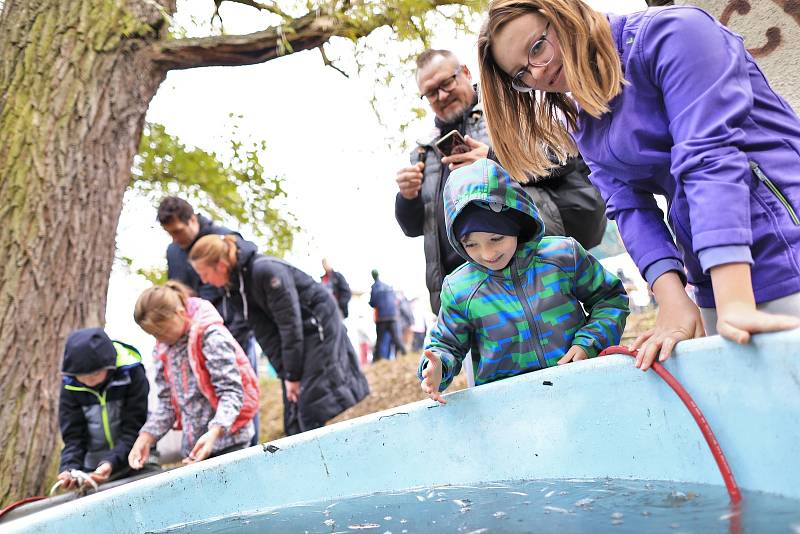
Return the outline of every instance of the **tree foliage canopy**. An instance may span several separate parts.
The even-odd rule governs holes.
[[[131,188],[158,203],[163,196],[176,194],[183,197],[198,210],[207,213],[217,220],[235,219],[241,227],[249,229],[267,253],[280,256],[291,249],[294,233],[299,229],[285,204],[286,196],[282,177],[269,174],[262,163],[266,149],[265,141],[246,143],[238,138],[235,127],[230,137],[228,154],[221,154],[187,146],[165,130],[164,125],[148,123],[145,128],[133,169]]]

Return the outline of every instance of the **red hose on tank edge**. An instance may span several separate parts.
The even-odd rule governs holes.
[[[732,503],[737,504],[741,502],[742,496],[722,449],[706,419],[697,405],[689,394],[671,373],[664,368],[659,362],[654,362],[652,368],[676,393],[687,408],[699,427],[708,445],[720,471]],[[615,345],[604,350],[598,355],[603,356],[614,354],[621,354],[636,357],[638,351],[632,350],[625,346]]]
[[[0,511],[0,518],[1,518],[13,510],[25,504],[45,499],[47,498],[44,496],[36,496],[32,497],[29,497],[15,502],[7,506]]]

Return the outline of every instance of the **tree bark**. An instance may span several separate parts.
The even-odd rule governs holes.
[[[0,0],[0,132],[0,249],[5,253],[0,265],[0,388],[3,404],[0,414],[0,504],[43,493],[59,434],[57,416],[62,348],[68,333],[76,328],[104,325],[107,288],[114,255],[116,228],[149,103],[168,70],[213,65],[242,65],[262,62],[297,51],[317,48],[334,35],[357,39],[384,25],[404,23],[438,6],[460,3],[464,0],[433,0],[428,4],[409,3],[407,12],[388,7],[382,12],[367,10],[347,14],[351,2],[344,2],[334,16],[321,9],[290,21],[285,25],[246,36],[222,36],[203,39],[167,40],[165,19],[176,11],[176,0]],[[255,6],[267,5],[253,0],[231,0]]]
[[[59,433],[56,414],[60,383],[60,365],[65,337],[74,328],[104,325],[107,288],[114,254],[116,228],[147,108],[166,72],[153,66],[144,50],[157,38],[161,15],[152,7],[118,1],[6,0],[0,20],[0,129],[4,137],[0,149],[0,248],[5,254],[0,266],[0,389],[3,399],[0,421],[0,503],[43,494],[47,467],[51,465]]]

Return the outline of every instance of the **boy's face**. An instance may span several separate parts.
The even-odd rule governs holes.
[[[89,387],[94,387],[102,383],[107,378],[108,374],[108,369],[102,369],[95,372],[86,374],[76,374],[75,377],[78,381],[85,385]]]
[[[464,248],[472,260],[481,265],[491,270],[500,270],[506,267],[512,259],[516,251],[517,243],[517,237],[485,232],[472,232],[461,238],[461,243]]]

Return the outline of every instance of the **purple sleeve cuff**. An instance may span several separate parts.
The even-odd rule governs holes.
[[[753,264],[752,254],[749,246],[745,245],[729,245],[725,246],[711,247],[699,251],[698,256],[704,274],[708,274],[710,269],[720,265],[734,263],[744,263]]]
[[[643,275],[648,284],[651,289],[655,281],[662,275],[670,271],[676,271],[680,277],[684,286],[686,283],[686,277],[683,265],[679,260],[672,258],[666,258],[657,261],[648,266]]]

